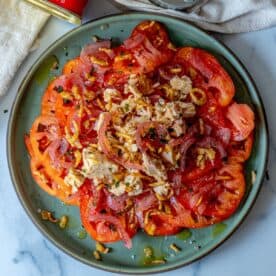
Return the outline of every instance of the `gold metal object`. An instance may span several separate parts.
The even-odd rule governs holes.
[[[59,18],[67,21],[73,24],[80,25],[81,23],[81,17],[75,13],[74,13],[56,5],[46,0],[23,0],[41,9],[50,14]]]

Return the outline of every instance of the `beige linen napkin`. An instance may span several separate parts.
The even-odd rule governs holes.
[[[190,21],[207,30],[225,33],[235,33],[253,31],[276,25],[276,0],[203,0],[201,3],[190,9],[183,11],[170,10],[162,8],[153,4],[148,0],[113,0],[113,1],[126,7],[129,9],[147,11],[169,15]]]
[[[27,55],[40,30],[47,20],[49,16],[48,14],[20,0],[0,0],[0,97],[3,96],[8,89],[9,85],[19,66]]]

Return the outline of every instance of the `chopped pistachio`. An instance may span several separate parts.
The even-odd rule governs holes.
[[[109,248],[107,248],[102,244],[100,242],[96,242],[96,251],[101,252],[99,253],[107,254],[109,252]]]
[[[61,217],[59,223],[59,227],[62,229],[66,228],[67,224],[68,224],[68,220],[69,220],[68,216],[65,216],[65,215]]]
[[[256,173],[253,169],[251,172],[251,183],[254,184],[256,180]]]
[[[101,261],[101,255],[100,254],[96,249],[93,253],[95,259],[99,261]]]
[[[172,244],[171,243],[169,247],[175,252],[179,252],[182,250],[180,248],[173,243]]]
[[[40,212],[42,220],[49,221],[54,223],[58,222],[58,219],[55,219],[52,215],[52,213],[46,210],[43,210]]]
[[[163,259],[154,259],[156,260],[152,260],[151,264],[164,264],[167,262]]]
[[[148,258],[153,256],[153,252],[152,248],[149,247],[145,247],[147,248],[144,248],[144,253],[147,258],[148,256]]]

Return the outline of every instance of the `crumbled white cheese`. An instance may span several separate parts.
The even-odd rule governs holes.
[[[85,177],[92,179],[96,178],[99,179],[112,179],[113,173],[116,173],[118,170],[118,165],[110,161],[102,154],[97,150],[93,148],[89,147],[88,147],[82,150],[83,163],[82,172]]]
[[[138,81],[138,78],[136,74],[131,74],[129,77],[128,84],[131,85],[136,85]]]
[[[192,117],[196,114],[196,110],[194,104],[192,103],[187,103],[180,101],[176,101],[172,102],[168,102],[167,104],[162,105],[158,102],[159,103],[155,103],[154,110],[154,119],[158,121],[162,122],[166,124],[170,124],[176,120],[178,120],[183,117],[186,118]]]
[[[72,187],[72,191],[73,193],[77,192],[79,187],[81,187],[84,182],[84,176],[78,170],[71,168],[66,176],[65,175],[64,181],[67,185]]]
[[[121,125],[114,125],[115,130],[121,133],[125,133],[124,134],[134,137],[132,138],[135,139],[136,127],[136,121],[133,119],[130,120]]]
[[[94,130],[98,132],[103,123],[104,119],[104,115],[105,117],[104,113],[101,113],[98,118],[96,122],[95,123]]]
[[[116,196],[120,196],[124,194],[126,190],[126,185],[122,182],[117,182],[119,183],[115,183],[109,187],[109,192],[115,195]]]
[[[126,144],[126,145],[130,152],[137,152],[138,150],[138,148],[136,144],[129,144],[131,145]]]
[[[209,160],[209,161],[213,162],[215,158],[216,152],[211,148],[197,148],[198,154],[196,162],[197,166],[201,168],[204,168],[205,164],[205,161]]]
[[[96,186],[100,186],[98,185],[102,184],[103,181],[102,180],[95,177],[93,179],[93,184]]]
[[[148,107],[140,107],[142,108],[138,108],[137,111],[137,115],[143,118],[143,120],[150,120],[152,116],[152,113],[150,108]]]
[[[128,85],[128,91],[133,94],[133,95],[135,98],[139,98],[143,96],[142,95],[138,89],[135,85]]]
[[[166,146],[163,152],[162,151],[162,156],[165,160],[173,165],[175,165],[176,162],[173,150],[172,149],[170,146]]]
[[[124,180],[124,183],[126,187],[127,192],[128,190],[128,195],[133,196],[135,196],[141,194],[143,191],[143,185],[141,180],[140,177],[133,175],[129,174],[131,175],[127,175]]]
[[[181,78],[177,76],[175,76],[170,80],[170,84],[172,88],[178,91],[178,99],[181,100],[185,99],[187,95],[188,95],[192,88],[192,83],[191,79],[187,76],[182,76]]]
[[[107,102],[109,102],[114,98],[118,97],[118,91],[116,89],[110,88],[106,88],[108,89],[105,89],[103,93],[104,97],[104,101]]]
[[[156,185],[153,189],[155,193],[161,196],[167,196],[170,188],[170,185],[168,183],[164,183],[161,185],[157,186]]]
[[[137,86],[138,81],[138,77],[135,75],[130,75],[128,82],[129,83],[125,85],[124,92],[126,94],[131,93],[136,98],[140,98],[142,95],[138,89]]]
[[[185,133],[186,129],[186,125],[184,120],[183,122],[183,119],[178,119],[180,120],[176,120],[172,126],[173,130],[174,128],[174,133],[176,136],[177,137],[178,137]]]
[[[136,107],[136,103],[135,102],[134,97],[131,96],[121,102],[120,106],[121,110],[122,108],[123,114],[128,114],[134,111]]]
[[[150,157],[146,154],[142,154],[143,165],[146,173],[150,176],[151,176],[158,180],[166,180],[167,178],[166,169],[164,165],[161,160],[155,159]]]
[[[192,117],[194,116],[196,112],[195,107],[192,103],[185,103],[180,101],[176,101],[174,102],[170,102],[166,104],[165,110],[164,117],[169,120],[172,121],[182,117]]]

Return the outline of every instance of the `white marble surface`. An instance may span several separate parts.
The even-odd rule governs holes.
[[[270,180],[265,180],[261,192],[255,205],[247,219],[233,236],[218,249],[203,259],[193,264],[169,273],[170,275],[205,276],[223,275],[223,276],[246,275],[256,276],[263,275],[276,275],[275,263],[276,239],[276,130],[275,116],[276,94],[276,27],[257,32],[237,35],[216,35],[219,39],[223,41],[239,56],[251,73],[261,93],[268,117],[271,142],[269,169]],[[110,275],[110,273],[97,270],[80,263],[60,251],[44,238],[31,222],[23,210],[13,188],[8,171],[6,156],[6,135],[7,125],[12,103],[21,80],[34,61],[40,54],[45,49],[55,40],[74,26],[55,19],[51,19],[42,32],[40,48],[27,58],[16,75],[8,95],[0,100],[0,190],[0,275],[19,276],[40,276]],[[103,0],[99,1],[93,0],[86,18],[92,18],[117,11],[112,6]],[[4,109],[9,111],[4,113]]]

